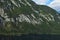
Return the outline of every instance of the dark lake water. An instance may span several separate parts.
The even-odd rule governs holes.
[[[60,40],[60,35],[52,35],[48,34],[50,35],[44,34],[28,34],[30,35],[25,35],[17,36],[13,36],[7,35],[9,36],[0,35],[0,40]]]

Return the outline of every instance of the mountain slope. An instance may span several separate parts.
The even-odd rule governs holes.
[[[5,18],[4,22],[5,20],[5,28],[4,29],[6,33],[38,33],[36,34],[43,33],[50,33],[48,34],[56,32],[57,34],[57,30],[59,34],[60,33],[57,29],[59,28],[60,21],[57,20],[60,20],[59,18],[60,16],[58,13],[59,12],[57,12],[53,9],[47,6],[43,5],[38,5],[31,0],[5,0],[3,3],[1,0],[0,4],[2,4],[1,7],[2,11],[3,9],[2,13],[4,11],[3,17]],[[57,28],[56,30],[54,29]],[[1,32],[3,32],[2,30]],[[5,4],[4,5],[4,3],[5,3]],[[1,14],[1,16],[2,16],[2,15]],[[2,29],[3,29],[3,28],[2,27]]]

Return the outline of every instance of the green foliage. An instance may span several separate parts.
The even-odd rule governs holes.
[[[52,33],[60,33],[59,31],[60,31],[60,23],[57,22],[60,22],[60,21],[58,21],[58,16],[56,16],[57,12],[53,9],[49,7],[44,5],[38,5],[32,1],[31,0],[27,0],[28,1],[28,3],[30,3],[28,4],[24,0],[21,1],[27,5],[22,4],[22,3],[21,4],[19,0],[14,0],[14,3],[11,0],[5,0],[5,2],[0,2],[0,6],[4,9],[4,11],[10,19],[10,21],[7,22],[5,21],[5,25],[4,28],[1,29],[0,32],[2,32],[2,33],[36,33],[36,34],[39,34],[42,33],[42,34],[52,34]],[[23,17],[19,17],[19,15],[21,16],[22,13],[24,15]],[[25,21],[29,19],[30,20],[30,22]],[[50,21],[48,21],[48,18],[50,18],[51,20]],[[54,21],[52,21],[52,18],[54,18]],[[23,19],[23,17],[27,17],[26,19],[25,18]],[[11,21],[12,20],[11,18],[13,18],[13,22]],[[20,18],[22,18],[24,21],[21,20]],[[29,4],[32,6],[29,6]],[[19,18],[21,21],[19,21]],[[52,15],[53,17],[50,16]],[[50,13],[51,15],[49,15]],[[33,17],[32,14],[33,14]],[[27,18],[29,18],[27,19]],[[42,19],[40,20],[40,19]],[[19,6],[20,5],[20,6]],[[42,15],[41,15],[42,14]],[[59,14],[58,14],[59,15]],[[41,21],[42,20],[42,21]],[[36,22],[36,23],[35,23]]]

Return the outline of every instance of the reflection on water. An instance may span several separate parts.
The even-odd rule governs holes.
[[[60,36],[56,35],[52,35],[42,34],[30,34],[28,35],[15,36],[9,36],[11,35],[7,36],[0,35],[0,39],[3,40],[55,40],[60,38]]]

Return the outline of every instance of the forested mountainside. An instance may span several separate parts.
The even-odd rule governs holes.
[[[38,5],[34,2],[31,0],[0,0],[0,16],[1,14],[0,18],[1,22],[0,23],[0,27],[1,27],[0,30],[1,28],[0,33],[7,33],[5,34],[9,33],[7,34],[14,33],[14,34],[17,33],[17,34],[20,33],[28,33],[26,34],[30,33],[34,33],[41,34],[42,32],[42,34],[46,33],[47,34],[60,33],[60,14],[55,10],[47,6],[43,5]],[[3,25],[1,25],[1,24],[2,24]]]

